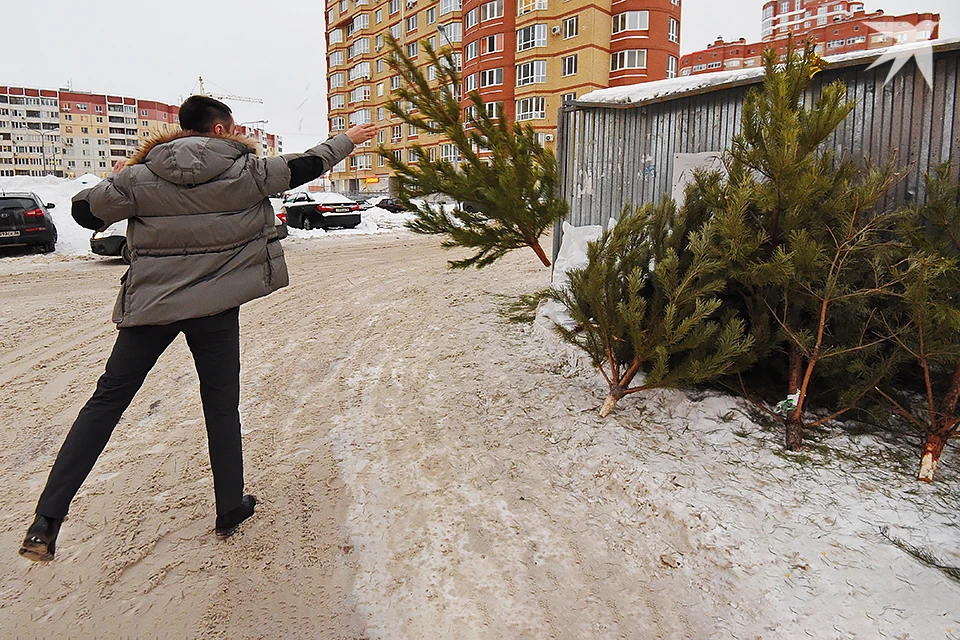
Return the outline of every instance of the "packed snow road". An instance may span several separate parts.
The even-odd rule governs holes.
[[[678,392],[654,393],[646,404],[628,403],[606,422],[595,416],[603,393],[596,376],[568,361],[539,331],[504,323],[496,311],[502,298],[544,287],[549,277],[532,253],[518,252],[484,271],[449,272],[436,239],[402,234],[285,241],[292,286],[242,307],[242,401],[247,489],[261,500],[256,514],[229,540],[215,539],[213,493],[195,371],[182,337],[164,354],[120,424],[63,526],[54,563],[31,564],[16,553],[48,471],[68,426],[93,389],[116,334],[109,318],[123,263],[56,256],[0,258],[0,360],[3,508],[0,512],[0,626],[3,637],[107,637],[392,639],[877,637],[910,631],[913,637],[952,637],[960,588],[869,534],[870,527],[845,513],[869,489],[841,478],[829,486],[767,451],[762,440],[746,448],[732,432],[750,429],[727,397],[694,403]]]

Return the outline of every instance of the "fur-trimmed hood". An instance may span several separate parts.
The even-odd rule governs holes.
[[[153,173],[173,184],[191,185],[202,184],[216,177],[228,169],[243,155],[257,154],[258,144],[251,138],[233,134],[221,136],[207,136],[195,132],[183,130],[155,136],[146,140],[136,154],[127,161],[127,165],[145,164]]]

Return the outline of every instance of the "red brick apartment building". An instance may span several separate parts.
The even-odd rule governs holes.
[[[815,38],[819,54],[826,56],[856,51],[873,50],[905,42],[936,39],[939,35],[939,13],[915,13],[896,16],[884,14],[882,10],[866,13],[862,2],[843,0],[772,0],[763,5],[761,42],[749,43],[743,38],[729,42],[719,38],[705,49],[682,56],[680,60],[680,72],[682,76],[762,66],[762,50],[773,47],[785,52],[787,41],[791,36],[798,39]],[[887,23],[895,34],[891,35],[874,30],[866,23]]]

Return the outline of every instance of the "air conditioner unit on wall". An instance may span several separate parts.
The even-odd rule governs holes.
[[[559,35],[561,32],[561,27],[559,26],[553,26],[551,29],[551,33],[554,35]]]
[[[550,142],[554,140],[554,134],[548,134],[545,134],[544,139],[545,141]]]

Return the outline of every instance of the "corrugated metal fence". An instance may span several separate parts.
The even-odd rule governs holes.
[[[730,147],[734,135],[739,132],[742,104],[749,88],[762,84],[762,77],[631,105],[574,103],[561,110],[558,131],[558,161],[562,177],[563,193],[571,208],[568,220],[572,225],[605,224],[610,217],[618,217],[625,204],[644,204],[660,200],[664,194],[670,194],[673,181],[675,155],[723,151]],[[953,158],[960,164],[960,41],[935,46],[933,88],[929,86],[912,58],[886,86],[889,63],[868,71],[866,67],[880,55],[832,66],[817,75],[811,84],[809,98],[816,98],[822,87],[840,78],[847,86],[848,96],[857,106],[827,142],[838,151],[871,164],[881,164],[893,153],[902,178],[891,195],[898,203],[923,198],[923,174],[929,167]],[[560,232],[554,234],[554,256],[559,248]]]

